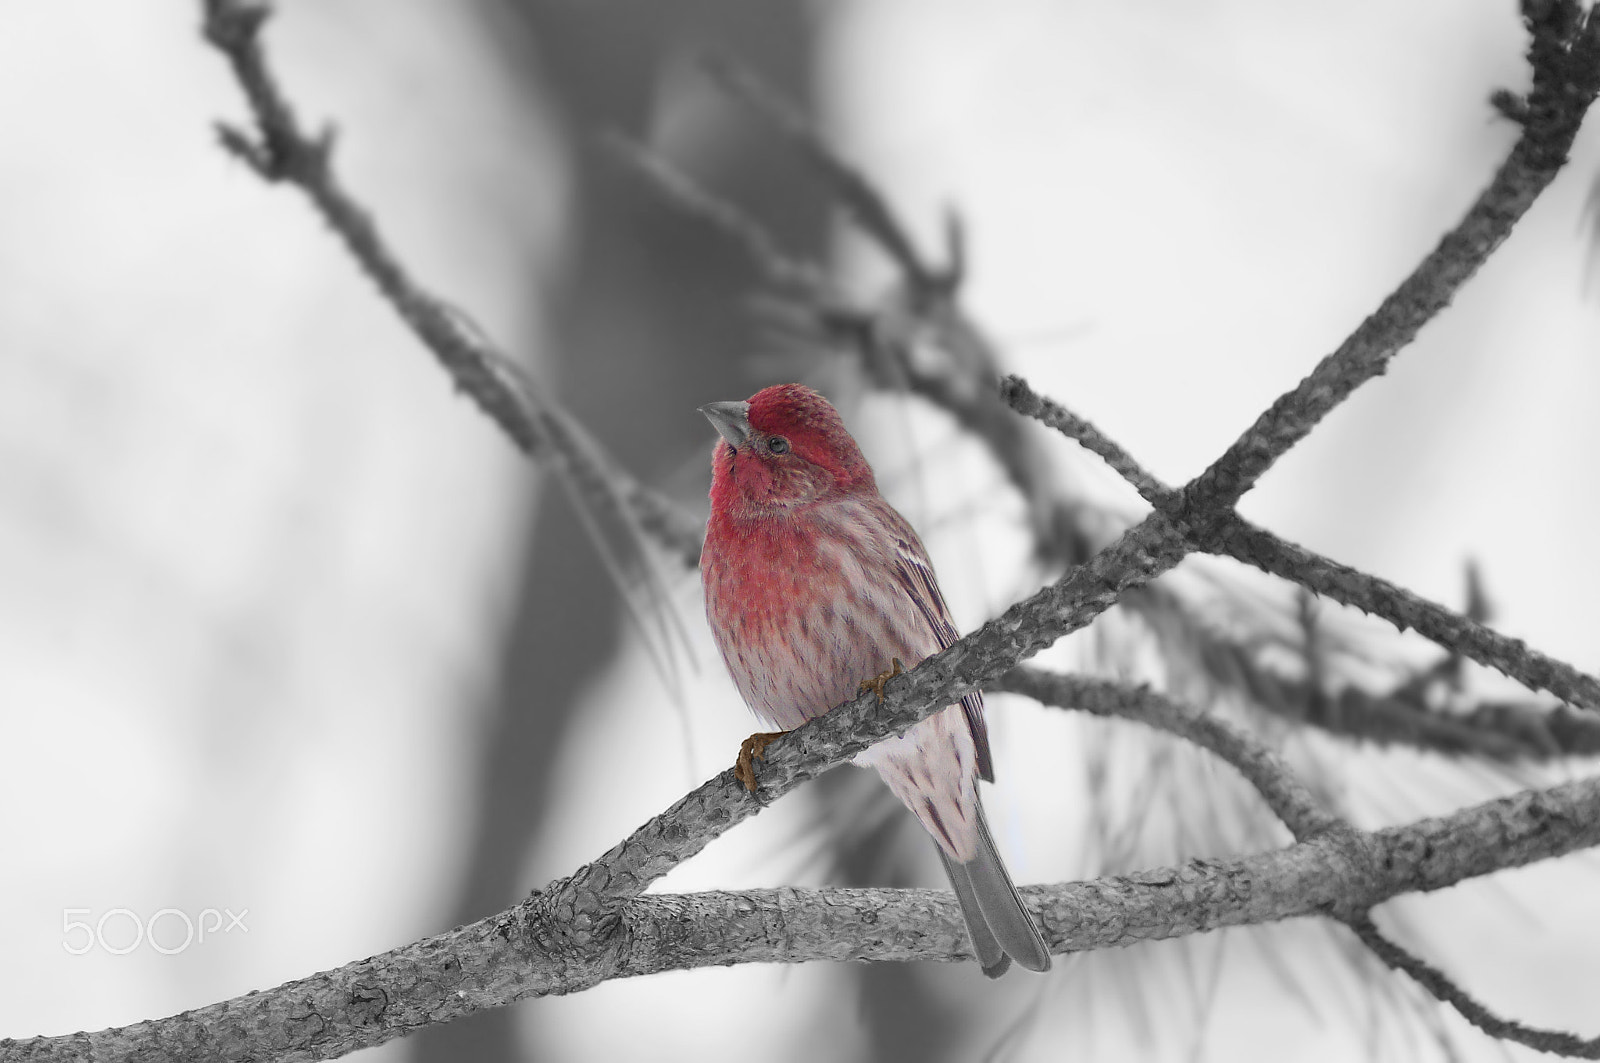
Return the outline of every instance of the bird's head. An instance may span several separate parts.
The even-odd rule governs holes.
[[[712,509],[731,507],[791,507],[876,488],[872,470],[834,407],[818,393],[798,383],[766,387],[744,402],[715,402],[699,408],[721,435],[713,454]]]

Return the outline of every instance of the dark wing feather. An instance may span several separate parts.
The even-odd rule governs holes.
[[[914,535],[896,539],[897,555],[896,575],[928,623],[941,648],[947,648],[959,639],[959,633],[954,626],[934,573],[919,542]],[[994,771],[985,724],[983,698],[980,691],[973,691],[960,701],[975,744],[978,774],[983,781],[994,782]]]

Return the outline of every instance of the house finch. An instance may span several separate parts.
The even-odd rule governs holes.
[[[884,681],[958,639],[923,545],[908,523],[879,494],[871,468],[830,402],[802,385],[766,387],[747,402],[718,402],[700,408],[722,436],[714,448],[710,516],[701,563],[708,619],[721,655],[747,705],[775,733],[750,736],[740,753],[739,775],[751,791],[756,788],[751,762],[771,739],[871,687],[881,695]],[[998,978],[1014,960],[1032,971],[1048,970],[1051,954],[1022,904],[995,847],[977,791],[977,780],[994,781],[980,693],[975,692],[904,733],[877,744],[856,759],[877,772],[934,838],[960,904],[975,952],[986,975]]]

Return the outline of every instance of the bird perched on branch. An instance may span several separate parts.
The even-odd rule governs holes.
[[[872,470],[833,406],[817,392],[796,383],[765,388],[747,401],[718,402],[699,408],[722,436],[714,449],[711,510],[701,561],[708,620],[722,656],[747,705],[773,732],[749,737],[739,753],[738,775],[750,791],[757,788],[753,764],[770,740],[870,688],[881,696],[884,682],[959,638],[924,548],[914,530],[878,493]],[[1013,960],[1032,971],[1048,970],[1051,955],[1009,878],[984,817],[976,782],[994,780],[980,693],[975,693],[861,754],[856,762],[875,768],[894,794],[913,812],[935,841],[959,902],[983,973],[998,978]]]

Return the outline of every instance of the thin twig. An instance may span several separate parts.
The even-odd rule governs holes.
[[[1089,677],[1052,673],[1032,668],[1018,668],[1002,677],[991,689],[1027,696],[1041,703],[1085,711],[1102,716],[1133,720],[1181,737],[1219,756],[1235,768],[1249,782],[1299,842],[1344,826],[1295,776],[1280,756],[1259,740],[1214,715],[1204,714],[1146,687],[1135,687]]]
[[[1019,413],[1037,420],[1077,442],[1087,450],[1099,457],[1133,487],[1148,503],[1157,508],[1170,503],[1172,491],[1120,446],[1092,424],[1055,401],[1038,393],[1018,374],[1008,374],[1000,382],[1000,398]]]
[[[1473,1025],[1492,1037],[1524,1045],[1539,1051],[1577,1058],[1600,1059],[1600,1037],[1585,1039],[1564,1031],[1543,1029],[1498,1016],[1474,998],[1441,971],[1383,935],[1367,915],[1344,920],[1368,949],[1393,970],[1406,974],[1437,999],[1450,1005]]]

